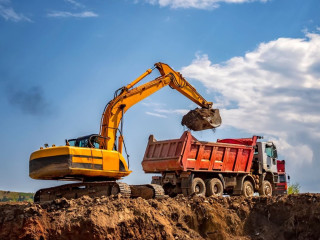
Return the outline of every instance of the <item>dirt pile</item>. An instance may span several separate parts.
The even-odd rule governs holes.
[[[185,115],[183,117],[181,123],[183,125],[194,131],[197,131],[216,128],[220,126],[222,122],[220,114],[219,109],[213,109],[197,108],[195,109],[190,111]]]
[[[226,197],[214,198],[192,197],[188,198],[181,196],[173,198],[158,200],[131,199],[106,197],[92,199],[86,196],[75,200],[68,200],[62,199],[40,204],[22,203],[0,203],[0,239],[34,239],[38,240],[51,239],[179,239],[267,239],[320,239],[320,194],[302,194],[304,195],[269,197],[255,197],[248,199],[241,197]]]

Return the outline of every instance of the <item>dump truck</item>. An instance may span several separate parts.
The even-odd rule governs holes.
[[[285,169],[285,160],[277,160],[278,179],[278,183],[276,183],[275,190],[275,195],[286,195],[287,193],[288,184],[287,183],[287,177]]]
[[[150,184],[136,186],[116,181],[128,176],[131,172],[128,163],[123,155],[125,148],[123,132],[124,115],[128,109],[137,103],[151,95],[164,87],[169,86],[183,95],[201,107],[188,113],[193,116],[199,116],[198,119],[185,117],[185,124],[189,129],[197,130],[212,129],[220,126],[221,122],[221,118],[218,109],[212,109],[212,103],[203,98],[197,91],[179,72],[175,71],[167,64],[158,62],[155,65],[129,84],[120,88],[115,92],[114,96],[105,107],[101,118],[100,133],[66,140],[65,146],[54,146],[50,147],[47,145],[32,153],[29,162],[29,174],[32,179],[47,180],[80,181],[76,183],[68,184],[50,188],[41,189],[36,192],[34,199],[35,202],[40,202],[52,200],[63,197],[68,199],[80,197],[84,195],[88,195],[92,197],[115,195],[120,194],[126,197],[137,197],[154,198],[161,197],[164,192],[161,186]],[[151,73],[155,69],[159,70],[160,76],[153,80],[137,86],[139,82]],[[127,160],[129,157],[127,153]]]
[[[152,176],[152,183],[160,185],[164,188],[166,194],[173,196],[181,193],[187,196],[195,194],[200,195],[213,196],[222,196],[223,194],[234,195],[243,195],[247,197],[252,196],[256,193],[263,195],[271,196],[278,181],[277,158],[277,150],[274,142],[265,142],[257,141],[263,137],[255,136],[251,138],[231,139],[219,139],[215,142],[198,141],[189,131],[185,131],[179,139],[174,139],[158,141],[151,134],[149,139],[142,163],[142,166],[145,173],[157,173],[162,175]]]

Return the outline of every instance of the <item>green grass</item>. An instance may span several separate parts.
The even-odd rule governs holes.
[[[33,193],[16,192],[6,191],[1,191],[0,189],[0,202],[33,202]]]

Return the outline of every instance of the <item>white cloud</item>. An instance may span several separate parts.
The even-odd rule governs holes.
[[[165,108],[166,104],[152,101],[150,98],[142,102],[141,103],[141,104],[150,109],[146,114],[159,117],[166,118],[171,114],[185,115],[189,110],[185,109],[171,109]],[[150,112],[151,111],[153,112]]]
[[[91,11],[87,11],[76,13],[74,13],[66,11],[53,11],[47,14],[48,17],[63,18],[73,17],[78,18],[83,18],[98,17],[98,14],[95,13]]]
[[[160,5],[161,7],[182,8],[188,8],[207,9],[211,9],[219,7],[220,2],[221,3],[240,3],[259,2],[266,2],[269,0],[144,0],[148,3],[155,5]]]
[[[32,22],[30,18],[27,17],[22,14],[17,13],[11,6],[11,1],[9,0],[0,0],[0,16],[6,20],[9,21],[17,22],[21,21],[25,21]]]
[[[147,107],[157,108],[162,107],[166,106],[165,105],[164,103],[154,102],[150,100],[146,100],[142,102],[141,103],[141,104]]]
[[[162,114],[150,112],[146,112],[147,115],[149,115],[161,118],[166,118],[168,117]]]
[[[252,134],[266,135],[264,137],[274,139],[278,144],[279,153],[287,159],[289,167],[292,173],[296,174],[301,182],[307,181],[299,170],[303,166],[311,171],[320,171],[320,155],[319,151],[320,139],[320,34],[307,32],[305,38],[280,38],[270,42],[262,43],[253,51],[247,52],[244,56],[234,57],[225,62],[218,64],[213,64],[207,55],[197,56],[189,66],[184,67],[181,71],[185,77],[198,80],[204,84],[213,96],[220,94],[215,100],[221,108],[223,125],[237,128]],[[320,190],[320,186],[316,186],[318,191]]]
[[[74,0],[64,0],[67,2],[71,4],[76,8],[85,8],[85,5],[78,2]]]
[[[149,105],[143,104],[148,107],[152,107],[152,112],[147,111],[146,114],[158,117],[164,118],[168,118],[168,115],[175,114],[181,115],[185,115],[190,110],[182,109],[167,109],[159,108],[159,106],[157,105]]]
[[[176,114],[183,115],[187,114],[189,110],[185,109],[155,109],[153,110],[160,113],[171,114]]]
[[[80,8],[84,10],[81,12],[60,11],[52,11],[48,13],[47,12],[47,17],[60,18],[71,18],[69,17],[78,18],[89,18],[96,17],[100,16],[96,13],[92,11],[87,10],[86,6],[83,4],[75,0],[65,0],[65,2],[69,3],[75,8]]]

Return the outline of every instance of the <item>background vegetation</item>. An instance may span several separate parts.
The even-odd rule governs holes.
[[[295,184],[291,184],[288,188],[288,194],[296,194],[300,193],[300,184],[298,183],[293,183]]]
[[[33,202],[33,193],[13,192],[7,191],[6,191],[0,191],[0,202],[21,202],[25,201],[29,202]]]

